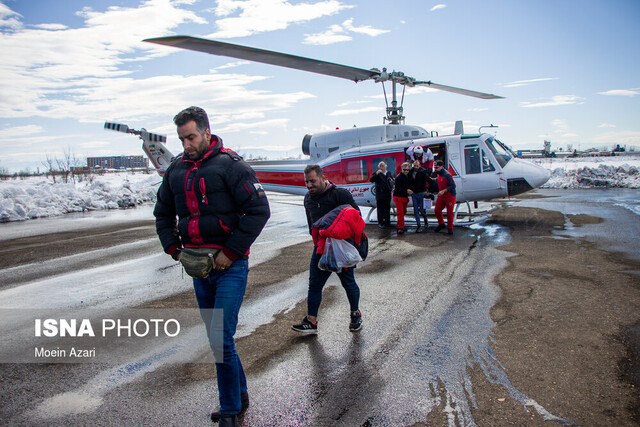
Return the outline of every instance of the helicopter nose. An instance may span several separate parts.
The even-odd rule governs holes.
[[[550,171],[543,167],[533,163],[519,159],[512,159],[503,170],[507,179],[508,185],[508,192],[511,196],[522,193],[541,186],[549,180],[550,176]]]
[[[529,169],[527,172],[526,178],[527,180],[533,188],[537,188],[543,185],[549,180],[550,176],[550,171],[547,169],[537,164],[529,163]]]

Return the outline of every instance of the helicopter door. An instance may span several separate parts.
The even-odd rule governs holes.
[[[505,195],[500,183],[500,175],[491,160],[478,144],[468,144],[464,146],[464,174],[462,177],[464,196],[466,200],[477,200],[488,199],[498,197]]]

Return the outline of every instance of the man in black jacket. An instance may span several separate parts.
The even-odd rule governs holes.
[[[313,224],[336,207],[347,204],[352,206],[359,211],[358,207],[349,191],[335,186],[332,182],[325,180],[322,168],[317,165],[308,165],[304,172],[306,186],[309,192],[305,195],[304,203],[308,225],[311,234]],[[307,314],[301,324],[292,325],[292,329],[298,332],[306,334],[317,334],[317,316],[322,297],[322,290],[332,272],[318,269],[318,263],[321,256],[314,247],[310,263],[309,282],[307,304]],[[349,329],[353,332],[360,330],[362,326],[361,313],[359,309],[359,303],[360,291],[354,276],[354,267],[350,267],[337,274],[346,292],[350,305],[351,312]]]
[[[389,227],[391,226],[390,217],[390,206],[394,184],[394,176],[387,170],[387,166],[384,161],[380,161],[378,165],[378,170],[370,177],[370,182],[375,183],[375,190],[378,224],[379,228]]]
[[[208,248],[213,256],[213,268],[206,278],[193,278],[195,294],[216,360],[216,365],[220,410],[212,413],[211,418],[222,426],[237,425],[237,415],[249,405],[245,374],[235,348],[234,335],[237,327],[238,313],[246,289],[249,249],[265,225],[270,215],[269,205],[264,191],[250,166],[235,153],[223,147],[222,139],[211,133],[207,113],[199,107],[190,107],[175,115],[174,122],[185,151],[174,160],[165,172],[154,211],[157,232],[164,250],[176,260],[180,259],[183,248]]]
[[[428,190],[431,180],[426,169],[422,167],[419,160],[415,160],[409,175],[409,187],[408,194],[411,196],[413,205],[414,215],[417,224],[416,233],[420,233],[422,231],[421,226],[420,217],[422,214],[425,224],[424,231],[427,231],[428,227],[428,223],[426,211],[424,207],[424,200]]]

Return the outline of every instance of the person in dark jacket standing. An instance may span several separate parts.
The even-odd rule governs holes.
[[[387,170],[387,166],[385,162],[381,161],[378,166],[378,170],[370,177],[370,182],[375,183],[375,192],[377,210],[378,226],[382,228],[391,226],[390,217],[390,206],[394,182],[393,175]]]
[[[406,228],[404,226],[404,218],[406,214],[409,198],[408,190],[409,188],[409,178],[408,176],[411,169],[411,165],[408,161],[401,164],[401,173],[398,174],[395,179],[395,184],[393,194],[393,200],[396,207],[397,225],[397,233],[402,234],[406,232]]]
[[[253,169],[235,153],[223,147],[221,138],[211,134],[208,116],[200,107],[190,107],[175,115],[174,120],[184,152],[173,161],[166,171],[159,189],[154,214],[156,218],[156,229],[164,251],[178,261],[183,251],[195,248],[211,249],[213,267],[207,277],[193,279],[195,294],[216,361],[216,365],[220,410],[212,413],[211,418],[222,426],[237,426],[237,415],[247,408],[249,403],[246,379],[234,342],[239,310],[246,290],[249,250],[270,217],[269,203]]]
[[[439,224],[435,229],[435,233],[445,228],[445,225],[442,213],[443,210],[446,206],[447,214],[447,228],[448,234],[453,234],[453,224],[454,208],[456,200],[456,185],[452,177],[448,171],[444,169],[444,165],[443,161],[439,160],[435,162],[435,171],[437,175],[438,193],[434,211]]]
[[[342,205],[350,205],[360,211],[351,194],[348,190],[337,187],[331,182],[325,179],[322,168],[317,165],[308,165],[304,171],[305,182],[308,192],[305,196],[304,203],[309,231],[311,235],[313,224],[335,208]],[[292,326],[292,330],[306,334],[317,334],[317,318],[324,285],[332,273],[319,269],[318,265],[321,255],[316,252],[318,248],[314,247],[310,265],[307,305],[307,314],[300,323]],[[354,267],[350,267],[337,274],[346,292],[350,305],[350,321],[349,328],[351,332],[359,331],[362,326],[361,313],[359,309],[359,303],[360,291],[354,276]]]
[[[414,215],[417,224],[416,233],[423,231],[421,228],[420,216],[423,217],[425,224],[424,231],[427,231],[428,227],[428,223],[426,211],[424,207],[424,201],[428,188],[430,180],[426,169],[422,167],[419,160],[414,160],[412,169],[409,174],[409,187],[408,194],[411,196],[413,205]]]

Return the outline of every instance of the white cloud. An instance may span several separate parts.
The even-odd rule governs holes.
[[[569,128],[569,126],[566,120],[564,119],[554,119],[551,124],[556,129],[554,133],[564,133],[568,132]]]
[[[58,30],[64,30],[68,28],[66,25],[61,24],[57,24],[53,23],[55,24],[43,24],[35,25],[34,28],[45,30],[49,30],[53,31]]]
[[[215,12],[217,16],[229,16],[239,11],[239,15],[220,19],[215,22],[219,30],[207,36],[214,38],[226,38],[243,37],[264,32],[286,29],[289,25],[306,22],[322,17],[333,15],[345,9],[353,8],[354,6],[344,4],[336,0],[327,0],[314,3],[302,3],[292,4],[285,0],[247,0],[241,1],[223,0],[218,2]]]
[[[507,83],[502,86],[507,87],[514,87],[527,86],[533,83],[543,82],[544,81],[556,80],[559,78],[537,78],[535,79],[523,80]]]
[[[374,37],[389,32],[389,30],[384,30],[372,28],[371,26],[365,26],[355,27],[353,24],[354,19],[350,18],[342,23],[333,25],[326,32],[305,35],[304,44],[319,45],[325,45],[348,41],[352,40],[352,36],[347,33],[356,33],[365,34]]]
[[[605,123],[603,123],[598,126],[600,128],[615,128],[616,126],[616,125]]]
[[[229,122],[233,115],[262,119],[267,112],[289,108],[301,100],[314,96],[305,92],[275,94],[261,90],[249,89],[245,86],[268,77],[219,72],[246,63],[240,60],[217,68],[214,73],[188,76],[168,75],[136,79],[128,66],[130,53],[137,53],[136,60],[144,60],[162,50],[161,56],[179,51],[140,42],[150,34],[159,35],[167,34],[179,24],[187,22],[204,23],[192,12],[175,7],[177,3],[166,0],[151,0],[143,3],[137,8],[110,7],[106,12],[97,12],[86,8],[78,13],[86,20],[83,27],[74,29],[46,30],[45,27],[58,28],[55,24],[3,33],[0,41],[0,117],[9,118],[44,117],[55,119],[72,119],[82,122],[101,122],[107,120],[144,120],[158,115],[171,117],[180,106],[201,105],[211,111],[225,111],[224,115],[214,115],[212,121],[219,125]],[[36,127],[4,129],[3,135],[13,132],[37,131]],[[147,55],[139,55],[140,49],[146,49]]]
[[[636,145],[640,145],[640,131],[622,131],[620,132],[611,132],[602,134],[594,138],[594,142],[596,143],[613,144],[611,143],[619,144]]]
[[[272,129],[276,128],[281,129],[285,129],[289,119],[272,119],[270,120],[244,122],[236,121],[224,127],[220,127],[216,129],[216,132],[222,134],[230,134],[234,132],[253,131],[256,133],[266,132],[266,129]]]
[[[7,6],[3,3],[0,3],[0,28],[6,28],[14,30],[21,28],[22,26],[20,19],[22,16],[12,10]]]
[[[210,70],[211,72],[215,72],[219,70],[221,70],[238,67],[239,66],[250,64],[252,62],[243,60],[241,61],[237,61],[228,63],[218,67],[216,67]]]
[[[431,12],[442,9],[446,8],[446,5],[444,4],[438,4],[434,6],[430,9]]]
[[[353,38],[349,35],[345,34],[345,30],[339,25],[332,25],[327,31],[320,33],[305,35],[303,42],[304,44],[317,45],[326,45],[349,41]]]
[[[522,102],[521,106],[525,108],[548,107],[564,105],[580,104],[584,103],[584,98],[579,97],[575,95],[559,95],[551,97],[551,100],[534,103],[526,102]]]
[[[363,26],[357,27],[353,26],[354,19],[352,18],[347,20],[342,24],[346,31],[354,32],[364,34],[373,37],[389,32],[389,30],[376,29],[369,26]]]
[[[86,8],[77,14],[86,20],[81,28],[48,30],[47,27],[59,28],[57,24],[43,25],[35,29],[24,28],[11,32],[3,32],[0,41],[0,93],[4,94],[0,100],[0,117],[26,117],[31,115],[52,117],[63,112],[72,116],[82,116],[85,110],[88,94],[104,92],[104,88],[112,88],[112,79],[117,79],[131,73],[124,65],[132,60],[126,57],[141,48],[152,52],[156,48],[140,41],[150,34],[164,35],[177,25],[187,22],[204,22],[192,12],[178,8],[168,0],[149,0],[134,8],[112,7],[105,12],[96,12]],[[101,100],[111,105],[118,100],[110,94]],[[136,59],[144,60],[144,54]]]
[[[42,126],[36,125],[26,125],[24,126],[16,126],[7,128],[0,130],[0,140],[7,140],[14,137],[27,137],[32,135],[41,134],[44,130]]]
[[[366,107],[362,108],[358,108],[348,109],[336,110],[328,114],[330,116],[335,116],[350,115],[371,112],[381,111],[382,110],[378,107]]]
[[[637,95],[640,95],[640,89],[638,88],[635,88],[631,89],[625,89],[611,90],[603,92],[599,92],[597,93],[601,95],[612,96],[620,96],[633,97]]]

